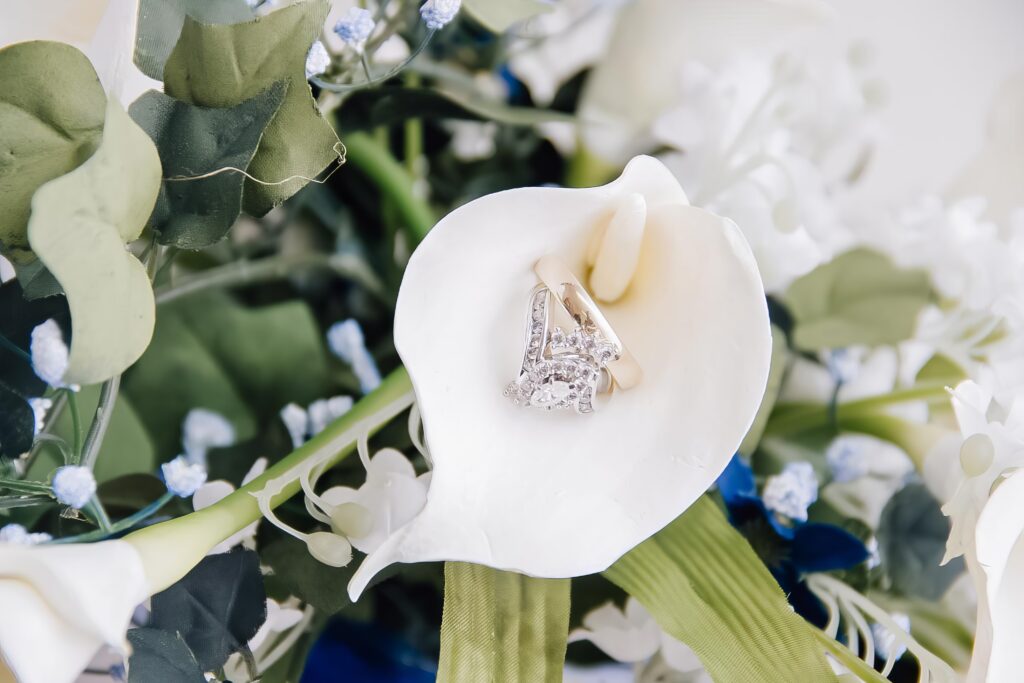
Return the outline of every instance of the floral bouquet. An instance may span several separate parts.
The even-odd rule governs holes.
[[[81,0],[37,0],[0,6],[0,681],[21,683],[400,682],[484,683],[1019,682],[1024,590],[1024,67],[1020,3],[992,0],[939,7],[924,0]]]

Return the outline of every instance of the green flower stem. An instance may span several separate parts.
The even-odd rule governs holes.
[[[96,522],[101,533],[108,534],[112,532],[113,526],[107,513],[104,507],[97,496],[93,496],[92,500],[88,503],[83,511],[88,513]]]
[[[830,426],[848,419],[873,415],[890,406],[922,400],[931,403],[944,402],[950,400],[944,384],[924,384],[912,388],[835,405],[811,404],[780,404],[776,406],[765,430],[765,436],[786,436]]]
[[[111,421],[119,390],[121,375],[116,375],[102,384],[99,399],[92,422],[81,452],[81,464],[91,470],[95,465],[105,435]]]
[[[141,555],[153,592],[159,592],[176,582],[201,560],[211,548],[262,517],[254,493],[262,490],[268,482],[283,477],[291,477],[271,502],[271,507],[276,507],[301,490],[300,481],[303,464],[329,455],[328,466],[333,466],[346,457],[356,446],[356,438],[340,444],[338,438],[360,422],[371,420],[376,413],[399,400],[413,389],[405,368],[400,368],[390,374],[377,390],[360,400],[348,413],[331,423],[325,430],[267,470],[264,474],[211,506],[184,516],[147,527],[126,536],[124,540],[133,544]],[[372,422],[370,431],[376,431],[383,427],[387,420]]]
[[[104,540],[110,536],[127,530],[155,514],[173,499],[174,495],[168,491],[152,503],[133,514],[109,525],[107,530],[100,529],[75,536],[60,538],[47,543],[51,544],[86,543]]]
[[[418,244],[435,224],[435,217],[429,206],[415,195],[413,188],[414,180],[407,171],[391,154],[385,145],[381,144],[367,133],[357,132],[345,135],[346,160],[358,169],[377,185],[383,195],[393,203],[413,244]]]
[[[72,450],[75,465],[80,461],[82,444],[81,425],[81,420],[75,393],[72,389],[64,389],[67,399],[67,403],[70,411],[72,422],[73,439]]]

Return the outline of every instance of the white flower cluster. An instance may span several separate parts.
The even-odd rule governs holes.
[[[420,7],[420,13],[423,20],[429,29],[434,30],[439,30],[451,22],[458,13],[461,7],[461,0],[428,0]]]
[[[347,14],[335,24],[334,31],[344,43],[361,52],[376,25],[371,12],[365,8],[357,7],[351,7]]]
[[[289,433],[295,448],[299,447],[307,440],[323,431],[329,423],[347,413],[354,406],[354,400],[348,396],[335,396],[327,399],[320,399],[312,403],[305,409],[295,403],[291,403],[282,408],[279,414],[281,419]]]
[[[765,483],[762,496],[765,506],[770,510],[791,520],[798,521],[806,521],[808,509],[818,498],[818,482],[812,466],[809,462],[794,462],[786,464],[781,473],[768,477]]]
[[[96,492],[97,484],[92,472],[88,467],[73,465],[68,465],[58,469],[52,478],[52,490],[58,501],[73,508],[78,509],[84,508],[90,501]]]
[[[359,382],[363,393],[369,393],[378,387],[381,382],[381,376],[374,359],[366,347],[362,328],[355,319],[348,319],[331,326],[327,333],[328,346],[336,356],[350,365]]]
[[[0,528],[0,543],[7,543],[21,545],[36,545],[52,540],[52,536],[47,533],[31,533],[23,526],[19,524],[8,524]]]

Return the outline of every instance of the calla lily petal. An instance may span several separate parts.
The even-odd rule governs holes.
[[[637,157],[614,183],[591,189],[526,188],[485,196],[458,209],[433,228],[409,262],[397,304],[394,341],[413,381],[433,462],[433,477],[424,510],[369,555],[350,582],[349,593],[357,598],[374,574],[391,563],[458,559],[542,577],[568,577],[599,572],[680,514],[714,482],[739,445],[763,397],[769,367],[771,336],[763,288],[751,251],[734,223],[686,204],[684,195],[665,165],[649,157]],[[524,310],[537,280],[532,268],[540,256],[555,255],[579,276],[584,274],[589,242],[608,222],[625,196],[641,194],[648,213],[636,272],[625,294],[602,310],[644,370],[644,381],[631,391],[617,392],[597,415],[581,415],[516,407],[501,393],[518,372],[523,350]]]
[[[978,597],[981,605],[975,647],[968,681],[1009,681],[1018,679],[1020,666],[1020,643],[1024,635],[1024,514],[1019,503],[1024,497],[1024,471],[1019,470],[997,484],[995,489],[979,517],[976,529],[975,544],[979,571],[971,574],[983,574],[984,594]],[[990,623],[982,623],[987,610]]]
[[[150,595],[141,558],[133,546],[120,540],[87,545],[27,546],[5,546],[0,556],[0,646],[0,680],[4,680],[3,662],[21,683],[70,683],[76,679],[102,645],[124,648],[125,634],[135,607]],[[59,656],[54,656],[53,648],[59,644]]]

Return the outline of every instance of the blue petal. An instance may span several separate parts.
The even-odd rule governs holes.
[[[807,523],[796,528],[790,557],[793,564],[797,569],[804,573],[850,568],[863,562],[869,557],[869,551],[859,539],[841,528],[833,525],[816,523]]]
[[[750,500],[757,497],[756,485],[751,468],[742,458],[739,454],[735,454],[717,480],[717,485],[725,503],[729,506]]]
[[[764,508],[766,518],[775,531],[782,537],[788,540],[794,539],[795,534],[801,523],[786,520],[767,508]]]

